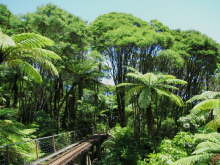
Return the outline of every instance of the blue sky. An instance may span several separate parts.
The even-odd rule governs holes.
[[[35,11],[38,6],[49,3],[53,3],[66,10],[80,17],[85,20],[90,21],[94,20],[98,16],[102,14],[114,11],[130,13],[147,21],[153,19],[157,19],[167,25],[171,28],[179,28],[184,30],[189,29],[195,29],[201,31],[220,43],[220,0],[0,0],[0,3],[6,4],[12,12],[16,14],[26,14],[24,13]]]

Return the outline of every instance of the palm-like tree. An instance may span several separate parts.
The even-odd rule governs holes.
[[[54,65],[52,64],[52,60],[59,60],[61,59],[58,55],[53,52],[49,50],[43,49],[43,47],[47,46],[51,46],[53,45],[53,41],[49,39],[38,34],[30,33],[24,33],[15,35],[11,37],[1,32],[0,33],[0,64],[4,64],[9,67],[16,68],[18,68],[30,78],[36,82],[40,83],[42,80],[40,73],[39,75],[39,70],[41,69],[45,69],[50,70],[52,74],[58,75],[58,72]]]
[[[187,103],[198,102],[200,102],[199,103],[195,105],[191,111],[190,115],[187,117],[191,118],[198,119],[203,116],[208,116],[212,119],[206,124],[206,128],[212,129],[215,130],[220,126],[220,92],[210,91],[206,91],[199,95],[197,95],[188,100]]]
[[[128,83],[122,83],[117,86],[118,87],[123,87],[127,88],[127,97],[128,101],[135,97],[137,98],[140,108],[145,110],[146,117],[147,121],[148,133],[152,135],[154,134],[154,116],[152,104],[156,102],[156,100],[160,97],[166,97],[170,99],[173,102],[182,107],[183,103],[183,102],[181,98],[170,91],[177,90],[179,89],[173,85],[183,85],[187,83],[187,82],[176,78],[175,76],[162,74],[149,73],[143,74],[133,69],[131,69],[133,72],[128,73],[127,76],[128,77],[135,81]]]

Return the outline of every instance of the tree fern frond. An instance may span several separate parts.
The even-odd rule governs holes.
[[[138,96],[140,92],[141,92],[144,87],[142,86],[136,86],[131,88],[126,91],[126,96],[125,94],[126,97],[125,98],[126,104],[130,104],[129,103],[132,98],[133,97]]]
[[[40,56],[49,60],[52,60],[50,59],[55,60],[61,60],[61,57],[52,51],[40,48],[34,48],[30,50],[30,52],[31,54]]]
[[[197,140],[204,141],[204,140],[208,140],[213,142],[217,142],[220,141],[220,133],[213,132],[215,133],[201,134],[195,134],[194,138]]]
[[[166,83],[170,84],[179,85],[185,85],[188,83],[186,81],[178,79],[174,78],[176,79],[168,79],[167,78]]]
[[[166,80],[164,81],[171,79],[175,79],[177,78],[173,75],[163,74],[158,74],[160,80],[163,80],[161,81]]]
[[[122,87],[129,87],[138,86],[140,84],[128,83],[121,83],[115,86],[119,88]]]
[[[39,62],[41,58],[41,61],[48,60],[61,60],[61,57],[59,56],[55,53],[49,50],[44,49],[40,48],[28,48],[24,47],[14,46],[15,47],[10,47],[4,50],[6,51],[4,51],[7,55],[6,59],[13,59],[18,58],[22,59],[23,58],[38,59]]]
[[[127,67],[128,71],[130,71],[137,74],[141,74],[140,73],[137,69],[131,67]]]
[[[220,144],[208,141],[200,143],[199,143],[196,148],[194,152],[191,154],[200,154],[205,152],[208,153],[219,153],[220,151]]]
[[[144,75],[133,73],[127,73],[127,77],[128,77],[132,78],[140,82],[144,83],[146,81],[144,77],[142,76]]]
[[[31,65],[28,63],[19,59],[14,59],[16,60],[11,60],[7,61],[7,64],[11,67],[17,67],[31,79],[38,83],[41,83],[42,82],[42,78],[38,71]]]
[[[216,131],[217,131],[218,128],[220,128],[220,118],[215,118],[217,119],[212,120],[206,124],[205,128],[209,130]]]
[[[58,76],[59,74],[56,68],[52,63],[53,62],[48,61],[44,61],[46,62],[41,63],[42,68],[50,71],[53,75]]]
[[[217,109],[215,108],[219,109],[220,107],[220,99],[209,99],[204,101],[203,101],[198,104],[194,107],[193,106],[192,112],[196,110],[202,110],[200,111],[204,110]]]
[[[209,99],[213,99],[220,96],[220,92],[211,91],[207,91],[205,92],[201,93],[203,94],[193,96],[192,98],[187,101],[187,103],[191,103],[195,101],[199,101]]]
[[[211,158],[213,155],[214,154],[203,153],[205,154],[195,155],[191,156],[182,158],[173,163],[172,165],[194,165],[199,162],[205,161],[211,159]]]
[[[151,101],[151,96],[150,89],[146,88],[144,88],[141,92],[138,99],[138,102],[141,108],[147,108],[147,107]]]
[[[4,48],[3,49],[8,47],[15,46],[16,45],[13,39],[7,35],[5,34],[0,31],[0,48]]]
[[[147,84],[151,85],[155,83],[158,79],[157,75],[156,75],[152,73],[147,73],[143,75],[143,79],[144,77],[143,81],[147,86]]]
[[[160,89],[155,89],[158,94],[158,95],[168,97],[169,98],[175,103],[179,106],[183,106],[184,104],[183,100],[178,96],[174,94],[171,92]]]
[[[210,109],[206,109],[202,110],[198,109],[192,109],[190,113],[191,116],[195,118],[199,118],[204,115],[210,112]]]
[[[161,84],[162,83],[158,84],[157,83],[156,87],[165,89],[178,90],[180,89],[176,87],[171,85]]]
[[[34,48],[39,48],[47,46],[51,46],[55,43],[53,41],[46,37],[42,36],[38,34],[32,33],[24,33],[20,34],[17,34],[13,36],[12,37],[14,41],[15,41],[17,45],[25,47]]]

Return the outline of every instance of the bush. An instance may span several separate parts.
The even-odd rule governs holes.
[[[161,165],[161,164],[165,165],[169,165],[173,162],[179,159],[187,156],[190,155],[195,148],[196,144],[196,141],[193,135],[189,133],[185,132],[179,132],[172,140],[166,139],[162,141],[159,148],[159,152],[150,154],[148,155],[148,159],[144,160],[149,163],[147,164],[150,165]]]
[[[104,143],[105,151],[101,161],[99,164],[104,165],[137,165],[139,160],[141,159],[141,154],[146,154],[142,152],[146,151],[142,148],[140,148],[140,146],[138,143],[138,142],[133,135],[133,129],[129,128],[131,127],[126,127],[122,128],[118,126],[116,126],[116,127],[112,129],[110,134],[111,136],[111,138]]]

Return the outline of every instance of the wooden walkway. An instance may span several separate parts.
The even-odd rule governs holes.
[[[108,136],[107,134],[97,134],[90,137],[86,140],[81,141],[73,144],[46,157],[42,159],[40,159],[30,164],[33,165],[65,165],[77,159],[81,159],[79,164],[87,165],[91,165],[91,163],[92,161],[90,156],[100,154],[100,147],[104,140],[105,140],[109,137]],[[95,149],[94,151],[94,147],[95,145]],[[90,150],[90,155],[89,153]]]

